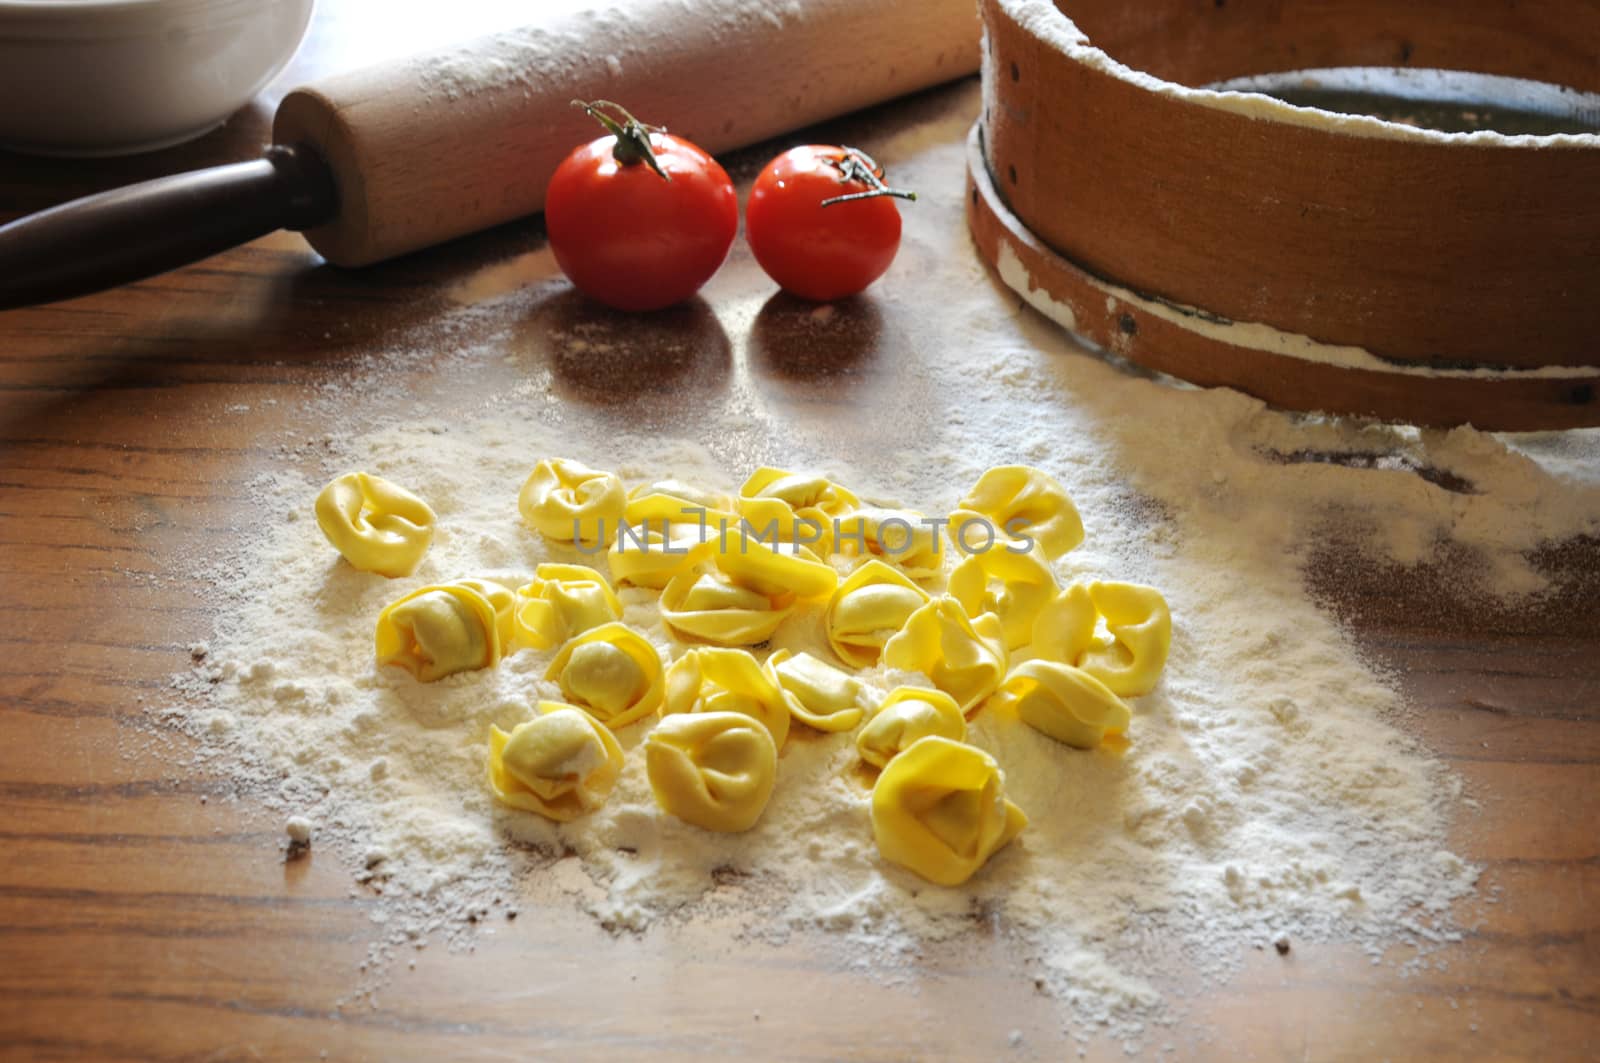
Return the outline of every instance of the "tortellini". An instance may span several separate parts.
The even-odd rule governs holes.
[[[1064,487],[1047,473],[1029,466],[1001,466],[988,470],[950,516],[950,537],[962,553],[978,553],[1013,540],[1030,539],[1047,560],[1056,559],[1080,544],[1085,536],[1082,521]],[[965,528],[970,522],[975,528]]]
[[[705,528],[708,537],[713,537],[724,522],[731,524],[736,520],[731,499],[718,493],[705,491],[677,481],[667,480],[636,488],[628,493],[624,517],[629,525],[646,525],[657,528],[664,524],[674,525],[681,524]]]
[[[1017,553],[1001,547],[968,556],[955,567],[948,582],[947,593],[958,600],[971,617],[991,612],[999,618],[1007,649],[1017,649],[1033,641],[1035,620],[1046,604],[1057,594],[1057,582],[1051,569],[1033,553]]]
[[[1143,695],[1154,689],[1166,662],[1171,642],[1171,615],[1164,597],[1153,587],[1119,582],[1096,582],[1089,585],[1088,592],[1114,641],[1110,646],[1097,646],[1084,654],[1079,666],[1116,693],[1128,697]]]
[[[972,621],[957,600],[946,596],[929,602],[911,615],[903,629],[886,643],[882,659],[889,667],[922,672],[940,689],[950,694],[968,716],[999,686],[1005,671],[1007,657],[999,620],[990,613]]]
[[[715,560],[717,567],[740,584],[768,595],[792,595],[795,599],[806,600],[825,597],[833,593],[838,583],[838,572],[806,547],[768,546],[752,538],[731,535],[725,544],[720,544]]]
[[[770,596],[737,584],[717,570],[696,569],[679,574],[663,589],[660,604],[662,620],[679,637],[707,642],[722,646],[747,646],[767,641],[794,606],[791,597],[783,595]]]
[[[318,525],[328,540],[354,568],[393,578],[408,576],[415,570],[432,541],[436,518],[432,509],[413,493],[383,478],[359,471],[343,474],[326,485],[318,495],[314,506]]]
[[[928,580],[938,575],[943,565],[942,540],[936,528],[919,512],[868,507],[859,509],[837,520],[833,548],[835,552],[851,556],[866,554],[886,562],[916,580]]]
[[[620,620],[623,612],[621,604],[604,576],[588,566],[547,563],[538,566],[533,580],[517,589],[514,615],[515,633],[520,640],[537,649],[548,649],[562,644],[577,635],[607,623]]]
[[[691,570],[710,558],[715,549],[714,532],[708,529],[704,536],[697,525],[669,525],[665,528],[638,526],[620,532],[608,551],[607,558],[611,576],[617,582],[660,590],[667,586],[673,578]]]
[[[819,474],[811,472],[791,472],[770,467],[763,467],[756,470],[740,488],[740,499],[769,498],[780,500],[801,516],[811,513],[830,518],[842,516],[858,508],[861,502],[851,491]]]
[[[862,760],[880,769],[897,755],[922,738],[935,735],[959,742],[965,739],[966,721],[960,708],[952,697],[943,691],[901,686],[889,692],[873,715],[857,735],[856,746]]]
[[[609,622],[578,635],[566,643],[547,669],[545,679],[557,681],[567,701],[584,708],[612,730],[620,729],[658,710],[665,693],[665,674],[659,655],[646,638],[620,622]]]
[[[860,721],[864,712],[859,702],[861,683],[854,677],[807,653],[792,654],[786,649],[778,649],[768,657],[764,669],[784,693],[791,715],[811,727],[828,732],[851,731]]]
[[[575,461],[563,459],[544,459],[537,464],[522,488],[518,500],[519,510],[525,521],[538,532],[553,540],[597,543],[615,535],[625,511],[626,497],[621,480],[613,473],[596,470]]]
[[[1125,731],[1131,719],[1130,709],[1109,688],[1084,670],[1062,663],[1037,659],[1022,663],[1011,671],[989,703],[996,711],[1011,711],[1033,728],[1067,745],[1088,749],[1099,745],[1107,733]]]
[[[766,727],[776,747],[781,749],[788,736],[791,711],[788,698],[776,680],[745,650],[708,647],[689,650],[667,670],[665,695],[661,710],[663,718],[673,715],[721,712],[736,712],[754,719]]]
[[[645,741],[646,772],[655,799],[664,811],[703,829],[722,832],[740,832],[753,827],[768,803],[776,780],[777,747],[765,726],[741,712],[718,711],[667,716],[650,732]]]
[[[465,587],[478,593],[495,609],[496,627],[502,654],[509,653],[515,637],[515,627],[516,595],[511,589],[496,581],[478,578],[469,578],[453,581],[454,585]]]
[[[832,549],[833,520],[856,510],[861,503],[853,493],[819,474],[811,472],[793,472],[762,466],[741,486],[738,504],[740,513],[755,534],[768,541],[774,537],[782,542],[814,546],[823,553]]]
[[[1121,582],[1098,582],[1074,585],[1061,592],[1041,610],[1033,625],[1031,657],[1076,665],[1106,685],[1113,693],[1125,697],[1141,696],[1153,690],[1164,667],[1171,643],[1171,614],[1163,596],[1153,587]],[[1111,641],[1096,641],[1096,628],[1103,617]]]
[[[743,537],[734,539],[714,558],[714,568],[704,567],[678,574],[662,591],[661,614],[666,625],[678,636],[724,646],[750,646],[768,640],[799,599],[829,594],[837,583],[837,571],[803,548],[779,550]]]
[[[620,776],[624,763],[623,751],[612,733],[581,709],[560,703],[541,701],[537,718],[517,725],[510,733],[491,727],[489,772],[491,786],[498,800],[564,823],[603,805]]]
[[[872,792],[871,816],[877,848],[884,859],[905,867],[933,883],[945,886],[960,886],[1027,825],[1025,813],[1005,797],[1003,772],[989,753],[947,738],[931,735],[920,739],[890,761],[879,776]]]
[[[460,583],[424,586],[386,606],[378,618],[375,635],[377,664],[400,666],[421,682],[431,682],[454,673],[490,667],[499,661],[502,651],[499,623],[494,605],[475,589]]]
[[[825,612],[824,623],[830,645],[844,662],[858,668],[870,667],[878,661],[887,642],[904,627],[911,615],[930,601],[930,596],[902,572],[878,560],[870,560],[856,568],[838,587]]]
[[[1087,587],[1082,584],[1075,584],[1061,591],[1041,608],[1034,621],[1030,650],[1033,657],[1075,664],[1094,643],[1098,614]]]

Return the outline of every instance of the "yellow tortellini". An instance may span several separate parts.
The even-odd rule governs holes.
[[[1093,646],[1098,614],[1086,585],[1075,584],[1058,593],[1041,608],[1034,621],[1030,649],[1032,657],[1076,664],[1083,653]]]
[[[469,578],[453,581],[454,585],[465,587],[478,593],[495,609],[496,627],[502,654],[510,652],[515,636],[516,595],[511,589],[496,581],[478,578]]]
[[[787,739],[791,714],[789,700],[777,682],[747,650],[708,647],[689,650],[667,670],[665,697],[661,707],[662,716],[733,711],[754,719],[766,727],[776,747],[781,748]]]
[[[654,713],[662,704],[665,688],[665,671],[655,648],[643,636],[620,622],[610,622],[579,634],[566,643],[546,671],[545,679],[557,681],[566,700],[583,708],[614,731]]]
[[[984,552],[971,554],[954,568],[948,582],[947,593],[958,600],[971,617],[991,612],[999,618],[1008,651],[1033,642],[1035,621],[1041,611],[1057,594],[1057,582],[1051,569],[1032,552],[1018,553],[1000,546]]]
[[[855,569],[839,586],[829,603],[824,616],[825,627],[830,645],[842,660],[854,667],[865,668],[877,663],[887,642],[904,627],[911,615],[930,601],[930,596],[902,572],[878,560],[870,560]]]
[[[400,666],[421,682],[431,682],[454,673],[490,667],[499,661],[502,651],[499,623],[494,605],[475,589],[460,583],[422,586],[385,607],[378,618],[375,635],[377,664]]]
[[[1128,697],[1143,695],[1154,689],[1166,662],[1171,642],[1171,615],[1165,599],[1155,588],[1123,582],[1096,582],[1089,585],[1088,592],[1114,641],[1109,646],[1096,646],[1084,654],[1079,666],[1116,693]]]
[[[722,646],[744,646],[757,644],[768,640],[793,608],[792,596],[770,595],[739,585],[717,570],[701,568],[678,574],[663,590],[659,605],[663,622],[680,638],[700,640]]]
[[[564,823],[603,805],[620,776],[624,763],[623,751],[610,731],[581,709],[557,702],[540,701],[539,716],[506,732],[497,727],[491,727],[489,772],[491,786],[498,800]]]
[[[607,623],[620,620],[623,612],[621,604],[603,575],[588,566],[546,563],[537,567],[534,579],[517,589],[514,619],[516,637],[536,649],[546,649],[560,645],[577,635]]]
[[[1131,711],[1115,694],[1096,678],[1083,670],[1064,663],[1036,659],[1022,663],[1011,671],[989,703],[993,710],[1013,712],[1028,725],[1067,745],[1088,749],[1099,745],[1107,733],[1125,731],[1131,719]]]
[[[827,732],[851,731],[860,721],[864,712],[859,702],[861,683],[854,677],[807,653],[792,654],[786,649],[780,649],[769,655],[764,669],[785,694],[791,715],[812,727]]]
[[[861,759],[872,765],[881,768],[897,755],[922,738],[935,735],[959,742],[964,740],[966,733],[965,717],[954,699],[943,691],[901,686],[889,692],[855,739]]]
[[[821,552],[831,551],[833,520],[852,512],[860,506],[859,498],[847,489],[814,472],[794,472],[762,466],[741,486],[738,504],[740,513],[757,535],[769,540],[774,535],[782,542],[814,545]]]
[[[407,576],[415,570],[432,541],[436,516],[430,507],[411,492],[383,478],[359,471],[343,474],[327,484],[319,494],[314,505],[317,523],[328,540],[353,567],[392,578]]]
[[[756,823],[771,797],[777,770],[777,748],[768,730],[759,722],[740,712],[721,711],[667,716],[646,736],[645,749],[647,777],[658,805],[668,813],[704,829],[722,832],[744,832]]]
[[[1161,592],[1144,585],[1110,581],[1074,585],[1061,592],[1043,608],[1034,622],[1030,657],[1077,665],[1103,683],[1115,694],[1125,697],[1141,696],[1153,690],[1164,667],[1171,643],[1171,615]],[[1111,639],[1096,640],[1096,628],[1103,618]]]
[[[544,459],[537,464],[522,488],[518,500],[519,510],[525,521],[538,532],[554,540],[596,543],[614,536],[625,512],[626,496],[621,480],[613,473],[596,470],[575,461],[564,459]]]
[[[669,525],[665,528],[630,525],[629,529],[622,531],[608,550],[607,559],[612,578],[617,582],[659,590],[664,588],[677,576],[694,569],[712,556],[715,548],[714,528],[709,528],[703,536],[699,525]]]
[[[740,499],[773,498],[781,501],[797,514],[812,512],[828,517],[843,516],[859,507],[860,501],[851,491],[814,472],[791,472],[770,467],[763,467],[756,470],[740,488]]]
[[[838,519],[833,548],[835,552],[851,556],[866,554],[884,561],[916,580],[930,580],[939,574],[943,565],[942,540],[935,526],[929,523],[923,514],[915,511],[865,507]]]
[[[1007,657],[999,620],[990,613],[972,621],[957,600],[946,596],[929,602],[911,615],[903,629],[886,643],[882,659],[889,667],[922,672],[940,689],[954,697],[964,714],[970,715],[999,685],[1005,672]]]
[[[1085,536],[1081,518],[1063,486],[1047,473],[1029,466],[1001,466],[988,470],[950,516],[951,539],[962,553],[984,552],[986,542],[1005,543],[1011,540],[1029,538],[1045,559],[1054,560],[1080,544]],[[969,522],[979,526],[962,531]]]
[[[771,596],[786,595],[802,601],[832,595],[838,583],[838,572],[806,547],[769,546],[752,538],[732,534],[725,544],[720,544],[714,560],[718,569],[741,585]]]
[[[905,867],[933,883],[945,886],[960,886],[985,864],[992,854],[1015,838],[1028,823],[1024,812],[1005,797],[1003,772],[988,753],[941,736],[922,737],[890,761],[876,780],[872,795],[871,816],[877,846],[882,858]]]
[[[723,522],[731,524],[736,520],[731,499],[724,495],[699,489],[677,481],[666,480],[639,487],[628,492],[624,518],[630,525],[647,525],[653,528],[681,524],[697,528],[704,527],[708,538],[714,538]]]
[[[734,536],[714,558],[714,564],[678,574],[663,590],[660,611],[664,622],[678,636],[724,646],[749,646],[768,640],[798,600],[830,593],[837,582],[837,572],[805,549],[774,549],[754,540]]]

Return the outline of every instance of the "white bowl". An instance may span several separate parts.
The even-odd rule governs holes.
[[[29,152],[59,155],[113,155],[152,150],[196,137],[212,129],[245,104],[289,62],[304,35],[314,0],[0,0],[0,145]]]

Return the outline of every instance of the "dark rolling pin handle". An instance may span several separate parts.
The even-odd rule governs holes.
[[[334,182],[325,162],[307,147],[272,146],[261,159],[168,176],[72,201],[0,226],[0,311],[80,296],[146,278],[210,256],[282,228],[305,229],[332,220],[338,206]]]

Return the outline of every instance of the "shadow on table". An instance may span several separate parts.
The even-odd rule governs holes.
[[[718,403],[728,387],[732,362],[732,345],[717,316],[701,297],[651,313],[628,313],[610,309],[569,288],[560,288],[539,299],[513,333],[510,347],[519,354],[549,365],[554,392],[561,398],[597,408],[615,410],[643,420],[681,421],[707,405]]]

